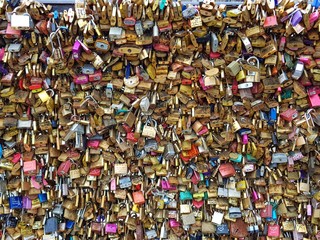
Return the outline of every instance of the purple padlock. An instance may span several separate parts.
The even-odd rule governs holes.
[[[165,190],[176,190],[176,186],[171,186],[168,180],[167,179],[163,179],[161,182],[162,189]]]
[[[77,60],[79,60],[81,53],[82,47],[81,43],[77,40],[76,40],[73,46],[72,50],[74,59]]]
[[[24,210],[25,209],[31,209],[32,207],[32,200],[26,196],[23,196],[22,202]]]
[[[242,136],[242,142],[244,145],[248,144],[249,140],[248,142],[248,136],[249,135],[245,134],[243,135]]]
[[[0,63],[0,73],[4,74],[3,75],[3,76],[8,74],[9,73],[7,69],[6,69],[2,63]]]
[[[107,223],[105,227],[105,232],[108,233],[114,234],[117,233],[117,224],[115,223]]]
[[[291,19],[291,23],[294,28],[302,19],[302,15],[301,11],[297,10],[293,15]]]

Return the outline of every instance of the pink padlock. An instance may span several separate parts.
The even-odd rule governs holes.
[[[107,223],[105,228],[105,232],[108,233],[114,234],[117,233],[117,224],[115,223]]]
[[[169,190],[169,186],[170,186],[169,182],[167,180],[163,179],[162,181],[161,179],[161,184],[162,190]]]
[[[209,131],[207,127],[207,126],[204,125],[198,133],[197,131],[197,135],[200,136],[205,134]]]
[[[259,200],[259,197],[257,192],[253,189],[252,190],[252,198],[253,202],[255,202]]]
[[[283,51],[286,43],[286,37],[282,36],[284,37],[281,37],[279,45],[279,51]]]
[[[87,75],[81,74],[83,75],[79,75],[75,77],[74,76],[73,82],[74,80],[74,83],[78,84],[82,85],[80,84],[85,84],[89,82],[89,79]]]
[[[87,147],[90,148],[94,149],[98,149],[99,145],[100,145],[100,141],[98,140],[89,140],[87,143]]]
[[[114,179],[111,179],[110,184],[110,189],[111,191],[115,191],[116,189],[116,179],[112,178]]]
[[[242,142],[244,145],[248,144],[249,140],[248,142],[248,136],[249,135],[245,134],[243,135],[242,136]]]
[[[191,182],[196,185],[197,184],[200,182],[200,174],[196,171],[195,170],[191,178]]]
[[[279,237],[280,235],[280,226],[277,224],[273,224],[275,225],[268,225],[268,237]]]
[[[309,20],[310,24],[311,24],[317,21],[319,17],[319,12],[317,9],[316,11],[311,13],[309,17]]]
[[[28,174],[29,175],[36,174],[37,165],[36,160],[31,160],[33,161],[27,161],[23,163],[23,169],[24,173]]]
[[[205,83],[204,78],[202,77],[199,78],[199,82],[201,86],[201,88],[205,91],[206,91],[214,87],[212,86],[206,86]]]
[[[5,48],[0,48],[0,60],[1,62],[3,58],[5,53]]]
[[[77,39],[74,44],[72,49],[73,57],[75,60],[79,60],[80,59],[82,46],[80,42]]]
[[[294,162],[292,158],[288,158],[287,170],[290,172],[294,171]]]
[[[10,161],[15,164],[19,162],[21,158],[21,153],[15,153],[13,156],[12,160]]]
[[[300,57],[299,60],[305,64],[308,65],[310,65],[311,61],[309,58],[304,57]]]
[[[91,168],[88,175],[93,176],[100,176],[101,172],[101,169],[99,168],[93,168],[92,170]]]
[[[68,174],[69,171],[71,166],[71,161],[69,160],[66,161],[61,163],[57,171],[57,173],[59,176],[63,176],[67,174]]]
[[[169,226],[172,228],[179,227],[180,225],[180,223],[174,219],[170,219],[169,222]]]
[[[319,95],[314,95],[310,96],[310,95],[308,96],[309,100],[310,107],[314,108],[315,107],[319,107],[320,105],[320,99]]]
[[[271,218],[272,216],[272,206],[273,205],[269,204],[264,207],[266,208],[261,209],[260,214],[261,217],[264,218]]]
[[[210,57],[209,55],[210,59],[212,59],[218,58],[222,55],[218,52],[210,52]]]
[[[21,34],[21,30],[18,30],[11,27],[11,23],[8,23],[7,26],[5,33],[6,38],[20,38]]]
[[[163,190],[176,190],[176,187],[175,186],[171,186],[169,182],[167,181],[169,180],[163,179],[161,182],[161,186]]]

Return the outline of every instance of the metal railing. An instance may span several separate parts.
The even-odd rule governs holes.
[[[56,5],[63,5],[68,4],[68,5],[76,3],[75,2],[75,0],[38,0],[39,2],[47,4]],[[231,0],[229,1],[217,1],[216,4],[224,4],[228,6],[233,6],[238,5],[244,2],[242,1],[237,1]],[[182,0],[180,1],[184,4],[187,4],[198,5],[200,1],[198,0]]]

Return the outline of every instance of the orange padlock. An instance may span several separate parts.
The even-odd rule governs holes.
[[[144,195],[142,191],[135,191],[137,192],[133,192],[133,199],[135,204],[144,204],[145,202],[145,200]]]

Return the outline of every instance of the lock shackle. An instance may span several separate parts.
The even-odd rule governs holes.
[[[315,109],[311,108],[309,109],[308,109],[304,115],[305,120],[306,119],[308,127],[310,127],[309,120],[311,120],[311,126],[314,127],[314,123],[313,119],[311,115],[311,112],[315,112]]]
[[[72,158],[68,158],[69,161],[70,159],[71,164],[72,162],[71,166],[75,165],[76,167],[80,167],[80,165]]]
[[[259,69],[260,65],[258,58],[254,56],[252,56],[248,58],[247,61],[250,65],[253,65],[258,67]],[[252,61],[253,59],[257,61],[256,62],[255,65]]]
[[[94,16],[91,14],[88,16],[91,18],[90,21],[96,28],[96,24],[94,20],[95,20]]]
[[[76,115],[72,115],[70,118],[71,121],[78,122],[80,120],[80,116]]]
[[[26,6],[22,4],[23,5],[18,6],[15,8],[14,9],[12,12],[12,13],[16,13],[15,14],[20,10],[24,10],[22,9]],[[27,10],[27,8],[23,9],[25,10],[25,12],[29,14]],[[7,11],[7,7],[10,5],[7,5],[6,8]]]
[[[61,44],[59,34],[58,36],[59,30],[60,32],[62,28],[63,29],[67,30],[68,28],[65,26],[58,26],[57,30],[51,33],[50,34],[49,36],[51,44],[55,36],[56,37],[57,35],[58,45],[59,43],[59,48],[61,48]]]
[[[50,93],[50,97],[53,97],[55,93],[53,89],[48,89],[45,91]]]
[[[152,121],[154,124],[155,129],[158,125],[157,121],[156,120],[149,117],[146,121],[145,123],[146,125],[151,124]]]
[[[98,103],[95,98],[91,95],[88,95],[84,98],[89,101],[91,99],[94,103],[98,105]]]
[[[84,104],[91,100],[97,105],[98,105],[98,103],[94,98],[92,95],[87,95],[84,100],[81,104],[80,106],[82,107]]]
[[[52,51],[51,56],[53,56],[55,51],[58,49],[54,47],[54,45],[53,40],[55,36],[57,39],[57,40],[59,47],[57,48],[61,49],[61,45],[60,38],[57,34],[58,29],[57,31],[53,32],[49,35],[50,43],[51,43]]]

